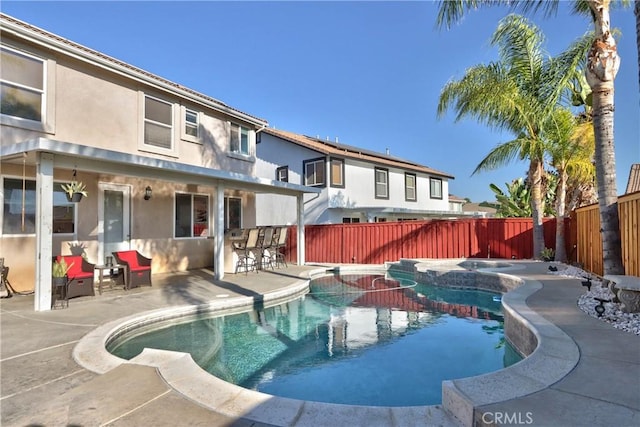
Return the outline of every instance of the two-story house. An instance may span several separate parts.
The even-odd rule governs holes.
[[[220,101],[6,15],[0,16],[1,57],[0,162],[0,255],[11,270],[10,281],[17,291],[35,290],[35,310],[50,309],[52,255],[84,253],[90,262],[100,265],[113,250],[135,249],[153,259],[153,273],[166,272],[213,266],[217,279],[224,276],[224,229],[256,226],[255,193],[291,196],[302,207],[304,193],[319,190],[256,175],[256,134],[267,126],[266,121],[231,107]],[[85,185],[88,196],[77,204],[67,199],[62,186],[77,180]],[[298,226],[299,252],[299,262],[304,263],[304,229]]]
[[[451,211],[448,196],[448,180],[453,179],[452,175],[409,161],[351,146],[276,129],[266,128],[260,134],[260,141],[257,145],[257,157],[256,174],[262,177],[319,188],[321,193],[305,196],[304,215],[307,224],[400,221],[455,216],[456,212]],[[259,195],[256,200],[257,210],[256,217],[258,224],[291,224],[294,220],[295,201],[289,197]]]

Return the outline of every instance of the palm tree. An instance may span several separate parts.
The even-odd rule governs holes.
[[[572,52],[575,57],[571,61],[568,53],[562,55],[562,61],[549,59],[542,50],[544,38],[540,30],[520,15],[509,15],[501,21],[490,42],[499,48],[499,58],[498,62],[471,67],[460,80],[447,83],[441,92],[437,113],[440,117],[452,106],[457,112],[456,121],[469,116],[491,127],[511,132],[516,138],[497,146],[480,162],[473,173],[497,168],[517,159],[529,161],[528,182],[531,192],[531,210],[533,222],[533,253],[537,259],[545,247],[542,222],[544,209],[543,200],[544,159],[546,147],[544,128],[570,83],[574,70],[586,53],[579,50],[579,46],[585,46],[584,42],[575,44],[566,52]]]
[[[592,124],[590,120],[582,120],[567,109],[559,108],[551,117],[545,128],[546,135],[549,141],[547,150],[551,158],[550,162],[557,172],[557,182],[555,202],[556,206],[556,232],[555,261],[566,262],[567,258],[565,246],[565,233],[564,220],[566,216],[566,201],[567,187],[571,176],[573,180],[588,180],[593,174],[593,165],[591,161],[594,149],[593,142],[594,141]]]
[[[624,274],[624,268],[622,262],[617,199],[614,141],[613,135],[614,89],[614,81],[620,62],[616,48],[616,43],[611,33],[609,15],[611,0],[575,0],[573,11],[582,14],[589,14],[593,19],[595,31],[595,38],[587,57],[586,76],[593,93],[593,115],[595,139],[595,157],[599,207],[601,224],[604,274]],[[452,23],[459,21],[466,11],[482,6],[504,4],[520,9],[526,12],[542,10],[548,15],[556,13],[560,0],[497,0],[442,0],[440,6],[437,21],[438,25],[450,27]],[[636,2],[636,17],[638,22],[640,13]],[[621,0],[622,5],[630,5],[630,0]]]

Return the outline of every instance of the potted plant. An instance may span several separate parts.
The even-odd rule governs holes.
[[[74,180],[67,184],[64,184],[60,187],[66,192],[68,200],[75,203],[79,202],[83,197],[89,197],[86,191],[86,187],[81,181],[79,182]]]
[[[58,260],[57,258],[53,263],[52,270],[52,282],[53,286],[62,286],[66,285],[67,281],[67,274],[70,268],[72,267],[73,263],[71,265],[67,265],[67,264],[63,257]]]
[[[553,248],[545,248],[541,251],[540,255],[543,261],[553,261],[555,256],[555,252]]]

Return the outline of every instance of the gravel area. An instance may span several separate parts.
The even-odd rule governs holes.
[[[558,271],[550,271],[551,274],[584,279],[591,278],[592,286],[589,292],[585,286],[585,293],[581,295],[577,302],[580,309],[589,315],[611,324],[616,328],[632,333],[636,335],[640,335],[640,313],[623,313],[620,308],[620,303],[613,302],[614,298],[614,294],[606,287],[602,287],[602,280],[598,277],[577,267],[560,264],[551,264],[556,266]],[[595,308],[601,303],[593,298],[598,298],[612,301],[603,304],[605,309],[604,313],[599,317]]]

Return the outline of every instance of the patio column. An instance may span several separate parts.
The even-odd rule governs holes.
[[[47,153],[37,153],[36,184],[36,256],[34,311],[46,311],[51,309],[52,269],[52,260],[53,252],[52,247],[53,213],[53,183],[54,155]]]
[[[297,195],[297,253],[298,265],[303,265],[306,263],[305,258],[305,242],[304,219],[304,194],[302,193]]]
[[[214,276],[216,280],[222,280],[224,276],[224,256],[225,258],[224,249],[224,184],[218,183],[217,187],[214,216],[215,221],[214,253]]]

